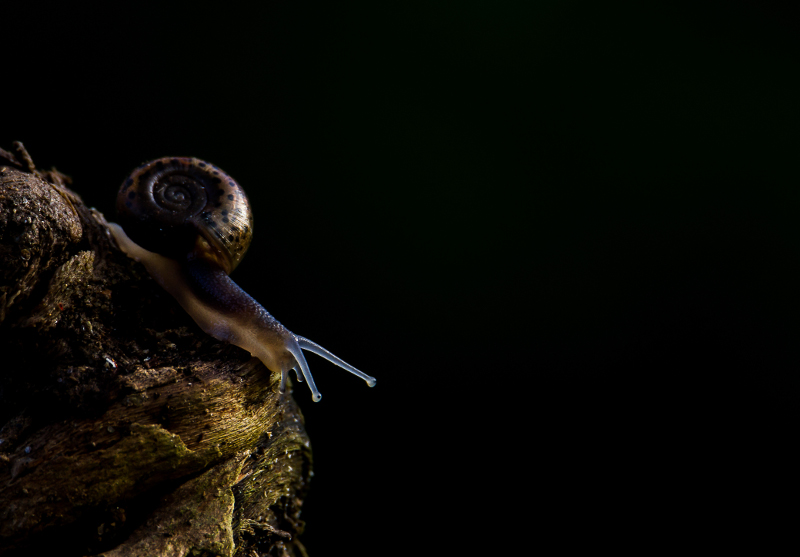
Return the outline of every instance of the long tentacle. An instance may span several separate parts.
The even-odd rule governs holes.
[[[373,387],[376,383],[376,379],[362,372],[339,358],[321,346],[306,338],[295,335],[298,346],[302,349],[316,354],[357,376],[366,381],[369,387]]]

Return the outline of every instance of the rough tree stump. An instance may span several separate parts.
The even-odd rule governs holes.
[[[116,250],[80,198],[65,186],[61,173],[37,171],[20,144],[15,154],[0,150],[0,555],[42,554],[131,556],[136,555],[306,555],[297,537],[304,527],[299,515],[311,472],[311,452],[301,413],[290,395],[277,392],[280,379],[242,349],[218,341],[203,333],[178,304],[151,279],[143,267]]]

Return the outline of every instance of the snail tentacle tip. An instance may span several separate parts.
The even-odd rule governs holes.
[[[366,381],[368,386],[370,387],[374,387],[376,384],[376,379],[371,377],[367,380]]]
[[[322,396],[319,392],[312,394],[312,399],[314,402],[318,402],[321,400]]]

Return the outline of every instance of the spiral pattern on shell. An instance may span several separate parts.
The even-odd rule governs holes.
[[[169,157],[152,161],[137,168],[124,182],[119,191],[117,205],[120,223],[131,238],[144,248],[178,260],[198,250],[198,234],[207,241],[202,246],[210,246],[216,252],[211,256],[222,263],[228,273],[236,267],[246,251],[252,238],[253,220],[249,202],[240,185],[215,166],[195,158],[181,157]]]

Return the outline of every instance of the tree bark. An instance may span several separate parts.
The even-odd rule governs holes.
[[[141,555],[306,555],[297,537],[304,527],[299,515],[311,472],[311,452],[301,413],[290,394],[278,393],[279,379],[246,352],[205,335],[143,268],[113,247],[104,229],[57,171],[38,172],[20,144],[15,154],[0,149],[0,555],[27,555],[55,551],[60,555],[106,555],[115,557]]]

